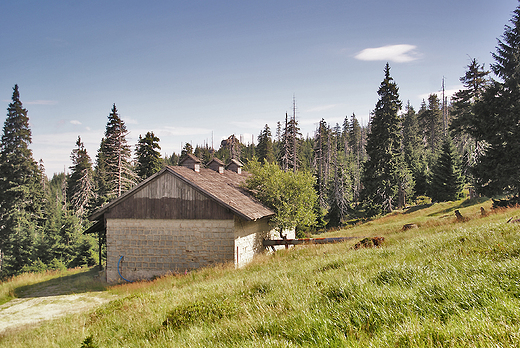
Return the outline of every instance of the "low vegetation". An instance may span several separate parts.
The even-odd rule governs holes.
[[[353,249],[356,240],[345,243],[300,247],[259,257],[251,264],[239,271],[226,264],[179,276],[169,276],[146,282],[118,285],[107,289],[118,298],[88,313],[75,314],[31,327],[13,329],[0,333],[0,346],[11,347],[82,347],[340,347],[394,346],[401,347],[459,347],[516,346],[520,339],[520,224],[506,221],[520,216],[520,207],[490,211],[491,201],[459,201],[403,210],[390,216],[326,235],[383,236],[385,241],[382,247]],[[19,278],[0,285],[2,295],[10,285],[11,296],[16,294]],[[458,223],[453,213],[458,209],[467,221]],[[405,230],[401,227],[412,222],[418,227]]]

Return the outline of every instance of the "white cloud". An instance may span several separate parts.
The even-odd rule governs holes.
[[[123,121],[127,124],[138,124],[138,121],[135,119],[134,119],[127,117],[122,117]]]
[[[374,48],[368,48],[363,50],[354,57],[359,60],[370,61],[389,61],[399,63],[409,62],[418,59],[418,54],[415,50],[417,46],[405,44],[399,45],[391,45]]]
[[[70,123],[76,125],[81,125],[82,123],[80,121],[76,120],[71,120]]]
[[[58,104],[58,102],[53,100],[35,100],[33,101],[29,101],[23,102],[23,104],[28,105],[54,105]]]
[[[445,96],[449,99],[447,100],[450,101],[451,97],[460,90],[464,88],[461,84],[460,86],[455,88],[447,89],[444,92]],[[418,98],[426,100],[428,99],[429,95],[433,94],[437,94],[440,100],[442,97],[442,91],[436,91],[434,92],[425,93],[418,96],[420,97]]]

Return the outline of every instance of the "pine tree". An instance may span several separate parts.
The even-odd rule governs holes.
[[[369,158],[364,167],[363,178],[363,196],[366,207],[366,214],[371,215],[392,211],[402,180],[399,173],[402,166],[401,151],[401,124],[398,112],[401,108],[397,86],[390,74],[390,67],[388,62],[385,67],[385,77],[380,86],[378,93],[380,98],[377,103],[370,124],[371,131],[368,135],[366,149]]]
[[[486,146],[475,167],[476,184],[479,191],[488,195],[498,194],[506,192],[520,196],[520,133],[520,57],[518,53],[520,49],[520,4],[513,13],[510,25],[506,25],[504,33],[493,56],[496,63],[491,65],[493,71],[503,82],[494,81],[488,86],[480,99],[475,104],[474,108],[475,118],[471,126],[475,130],[475,137],[477,141],[485,142]]]
[[[266,161],[272,164],[275,160],[273,145],[273,142],[271,136],[271,132],[269,126],[266,124],[264,128],[259,135],[257,139],[258,140],[258,144],[256,148],[257,157],[259,162],[263,164],[265,160]]]
[[[435,201],[450,201],[457,200],[462,191],[464,182],[462,176],[460,158],[450,138],[451,137],[446,137],[442,145],[441,152],[436,163],[432,169],[430,189],[430,197]]]
[[[152,132],[147,132],[144,138],[139,135],[138,143],[137,143],[135,152],[137,157],[136,172],[140,179],[143,180],[147,178],[157,172],[161,169],[163,163],[160,152],[156,151],[161,149],[159,145],[160,139]]]
[[[92,162],[79,135],[76,144],[76,148],[72,150],[71,157],[72,164],[70,167],[71,173],[67,181],[67,196],[71,206],[72,211],[78,216],[82,216],[88,211],[88,206],[93,198],[95,198],[94,181],[93,177]]]
[[[29,262],[34,240],[34,234],[38,227],[38,223],[42,215],[42,209],[44,202],[43,190],[41,183],[43,173],[39,172],[38,166],[32,156],[32,152],[29,148],[31,141],[31,133],[27,111],[23,106],[20,97],[18,86],[16,84],[13,89],[12,102],[8,105],[7,116],[3,129],[0,148],[0,251],[5,257],[2,263],[3,271],[12,274],[20,271],[21,267]]]
[[[133,170],[131,163],[131,149],[127,142],[126,137],[129,133],[124,122],[119,116],[115,103],[109,115],[105,133],[104,144],[102,151],[105,156],[106,168],[109,175],[109,194],[118,198],[125,191],[135,185],[137,177]]]

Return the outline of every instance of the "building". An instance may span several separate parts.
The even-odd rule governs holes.
[[[108,282],[115,282],[123,279],[128,280],[147,279],[169,273],[182,273],[186,271],[219,263],[233,262],[237,268],[251,261],[254,255],[264,251],[263,240],[279,238],[279,234],[269,227],[269,219],[274,213],[251,197],[242,186],[249,174],[241,171],[241,163],[233,160],[224,170],[224,164],[217,159],[212,160],[207,168],[203,168],[199,159],[192,155],[187,155],[180,166],[168,166],[127,192],[117,199],[99,209],[88,218],[92,221],[97,221],[87,232],[99,232],[100,242],[106,235],[106,277]],[[286,238],[294,238],[294,231],[289,231]]]

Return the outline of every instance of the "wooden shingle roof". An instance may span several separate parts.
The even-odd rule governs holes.
[[[139,190],[148,184],[157,177],[161,175],[173,175],[204,195],[246,220],[251,221],[274,215],[273,211],[263,205],[252,197],[242,186],[249,174],[246,171],[241,174],[228,170],[221,173],[202,167],[198,173],[192,169],[181,166],[168,166],[133,188],[117,199],[97,210],[88,218],[92,221],[101,219],[106,211],[119,204]]]
[[[221,174],[210,169],[200,169],[200,172],[196,172],[188,168],[180,166],[170,166],[166,168],[193,186],[233,211],[247,220],[256,220],[268,216],[274,215],[274,212],[257,201],[241,187],[249,174],[244,172],[241,174],[227,170]]]

